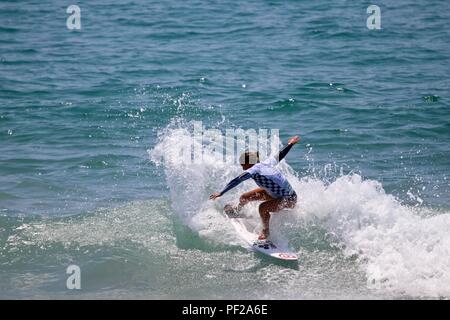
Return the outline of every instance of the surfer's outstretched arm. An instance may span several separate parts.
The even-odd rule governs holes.
[[[298,136],[295,136],[291,138],[286,146],[281,150],[276,158],[276,159],[278,162],[282,160],[287,154],[289,152],[293,145],[297,143],[300,139]]]
[[[247,172],[245,172],[242,174],[230,181],[220,193],[215,193],[210,196],[210,199],[214,200],[215,199],[218,197],[222,196],[225,193],[238,185],[242,182],[250,178],[251,178],[251,174]]]

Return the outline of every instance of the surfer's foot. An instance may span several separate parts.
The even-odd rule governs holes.
[[[258,238],[258,240],[265,240],[270,236],[270,232],[269,229],[263,229],[260,234]]]

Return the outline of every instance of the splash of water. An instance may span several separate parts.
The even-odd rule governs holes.
[[[296,208],[283,214],[273,215],[271,222],[274,237],[278,241],[289,241],[303,231],[305,225],[316,225],[332,236],[330,241],[337,241],[341,249],[348,256],[356,256],[360,266],[366,273],[368,286],[373,289],[386,290],[402,295],[437,297],[450,297],[450,291],[450,216],[448,212],[438,213],[425,209],[414,209],[401,204],[395,197],[386,193],[378,181],[363,179],[359,174],[340,175],[333,182],[323,181],[315,177],[298,178],[286,161],[282,161],[278,168],[286,175],[299,196],[299,202]],[[172,201],[174,211],[182,221],[201,236],[222,243],[239,243],[239,239],[220,214],[221,208],[225,203],[235,201],[241,192],[254,187],[250,182],[246,182],[227,194],[217,203],[208,200],[209,194],[222,188],[225,183],[240,173],[240,168],[236,165],[231,165],[216,161],[216,157],[204,157],[202,163],[184,162],[177,161],[180,151],[185,145],[193,143],[188,126],[166,128],[155,148],[149,152],[151,160],[163,166]],[[255,227],[259,224],[256,204],[247,207],[246,212],[253,220]]]

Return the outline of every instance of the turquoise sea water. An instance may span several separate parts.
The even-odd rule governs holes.
[[[256,298],[448,298],[450,294],[450,176],[450,27],[450,5],[444,1],[240,1],[76,1],[81,10],[81,31],[69,31],[66,26],[68,4],[57,1],[0,2],[0,298]],[[295,210],[272,219],[274,238],[285,242],[301,256],[298,269],[247,252],[220,214],[219,207],[255,185],[248,181],[215,204],[207,200],[210,193],[219,189],[238,172],[238,168],[207,163],[202,166],[166,164],[161,157],[181,146],[196,120],[208,128],[279,129],[281,141],[299,133],[303,140],[289,153],[283,169],[299,195],[299,204]],[[66,290],[66,267],[71,264],[81,266],[83,290]],[[381,30],[368,30],[366,9],[371,3],[381,7]],[[257,205],[247,208],[257,225]]]

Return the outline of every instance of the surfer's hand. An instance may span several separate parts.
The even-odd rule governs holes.
[[[296,144],[299,140],[300,142],[300,138],[299,136],[295,136],[291,138],[290,138],[288,142],[288,143],[294,145],[292,144]]]
[[[216,198],[220,197],[220,193],[212,193],[214,194],[210,195],[209,199],[211,200],[215,200]]]

